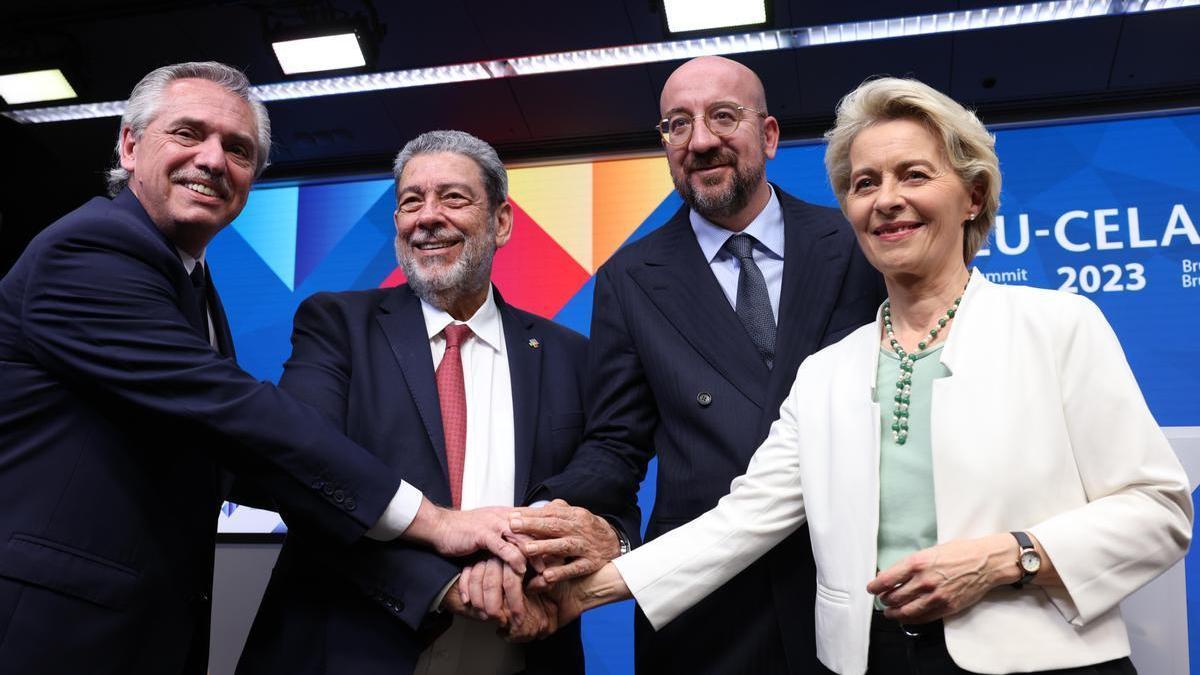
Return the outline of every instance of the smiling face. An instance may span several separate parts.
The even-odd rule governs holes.
[[[254,176],[258,149],[254,140],[257,134],[253,112],[245,101],[215,83],[200,79],[180,79],[171,83],[165,90],[154,118],[139,136],[127,127],[121,130],[120,163],[130,174],[129,186],[151,218],[176,244],[194,255],[242,211]]]
[[[420,297],[462,319],[452,308],[465,305],[470,316],[486,296],[492,258],[497,248],[505,244],[511,235],[512,209],[506,201],[491,214],[481,168],[471,157],[451,152],[415,155],[407,163],[397,183],[397,208],[394,214],[397,258],[413,289]]]
[[[849,190],[845,200],[847,216],[853,226],[865,256],[888,280],[919,280],[927,282],[952,278],[966,267],[963,258],[963,224],[980,209],[981,190],[968,188],[950,166],[939,141],[922,123],[911,119],[896,119],[870,126],[858,133],[850,147],[851,172]]]
[[[762,119],[752,113],[746,112],[734,132],[724,136],[714,135],[704,123],[703,116],[714,104],[723,103],[765,111],[765,102],[761,84],[753,72],[741,64],[719,57],[703,57],[684,63],[668,78],[660,97],[660,112],[664,118],[680,113],[696,116],[689,142],[678,146],[664,144],[673,181],[677,190],[689,207],[718,224],[742,230],[770,198],[770,189],[765,180],[765,161],[774,157],[779,137],[778,124],[772,116]]]

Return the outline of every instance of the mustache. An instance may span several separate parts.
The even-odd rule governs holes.
[[[206,171],[189,168],[181,168],[171,173],[169,177],[170,181],[177,184],[190,183],[199,183],[209,186],[223,198],[228,197],[232,189],[227,177],[223,175],[215,175]]]
[[[716,148],[711,151],[701,154],[694,154],[688,157],[684,164],[684,168],[688,171],[694,171],[706,169],[724,165],[737,165],[737,156],[733,153],[727,150],[720,148]]]
[[[437,243],[453,243],[466,240],[460,233],[459,233],[446,226],[439,226],[432,229],[416,228],[407,239],[409,246]]]

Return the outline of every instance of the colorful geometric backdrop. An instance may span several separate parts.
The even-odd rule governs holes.
[[[1004,176],[1003,221],[977,264],[992,279],[1083,292],[1096,301],[1116,329],[1156,419],[1179,439],[1175,447],[1194,478],[1200,471],[1200,367],[1195,338],[1200,333],[1200,187],[1194,175],[1200,163],[1200,115],[1191,114],[1005,129],[996,133]],[[385,287],[403,282],[393,253],[393,182],[389,177],[255,188],[242,215],[211,244],[207,255],[231,321],[241,366],[262,379],[277,380],[289,354],[292,317],[298,303],[316,291]],[[594,272],[614,251],[664,223],[682,205],[671,184],[665,158],[654,157],[511,169],[510,192],[516,215],[513,238],[496,255],[493,278],[509,302],[588,333]],[[625,603],[585,617],[585,645],[590,673],[631,673],[630,606]],[[836,206],[822,167],[823,144],[783,147],[766,169],[771,180],[806,201]],[[1187,653],[1187,636],[1176,640],[1153,632],[1200,622],[1200,562],[1189,554],[1186,602],[1174,585],[1151,604],[1155,622],[1149,642]],[[222,532],[277,532],[283,529],[277,515],[227,505],[219,521]],[[654,465],[639,497],[647,516],[654,499]],[[1200,673],[1200,651],[1192,637],[1192,671]]]

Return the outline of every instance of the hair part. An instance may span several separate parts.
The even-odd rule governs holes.
[[[400,180],[405,167],[412,158],[421,155],[448,152],[459,154],[472,159],[480,168],[489,205],[489,212],[494,215],[497,209],[508,200],[508,179],[507,172],[496,151],[490,144],[466,132],[455,130],[435,130],[426,132],[409,141],[396,156],[393,167],[393,173],[398,189]]]
[[[981,209],[974,220],[964,221],[964,262],[969,263],[986,242],[999,207],[1001,177],[994,139],[975,114],[944,94],[915,79],[884,77],[867,81],[841,99],[837,107],[835,126],[824,135],[828,143],[825,155],[826,170],[833,190],[844,213],[851,178],[850,150],[856,136],[868,126],[900,119],[912,119],[924,125],[941,143],[946,159],[968,190],[980,189],[982,193]]]
[[[247,77],[239,70],[221,63],[211,62],[190,62],[163,66],[147,74],[133,89],[122,117],[116,145],[116,164],[106,173],[109,195],[114,196],[128,184],[131,174],[120,165],[122,131],[126,128],[130,129],[135,138],[139,138],[156,117],[169,86],[176,81],[186,79],[202,79],[220,86],[247,103],[253,112],[257,129],[256,141],[257,145],[255,178],[259,177],[268,165],[271,142],[271,129],[269,117],[265,107],[253,93]]]

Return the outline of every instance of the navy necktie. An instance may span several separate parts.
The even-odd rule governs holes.
[[[728,239],[722,248],[738,259],[740,266],[736,305],[736,313],[746,329],[768,368],[772,368],[775,354],[776,324],[765,280],[760,269],[753,259],[752,252],[755,240],[752,236],[744,234],[735,234]]]
[[[208,339],[207,283],[204,266],[201,262],[197,261],[192,271],[189,275],[197,297],[197,303],[204,328],[204,337]]]

